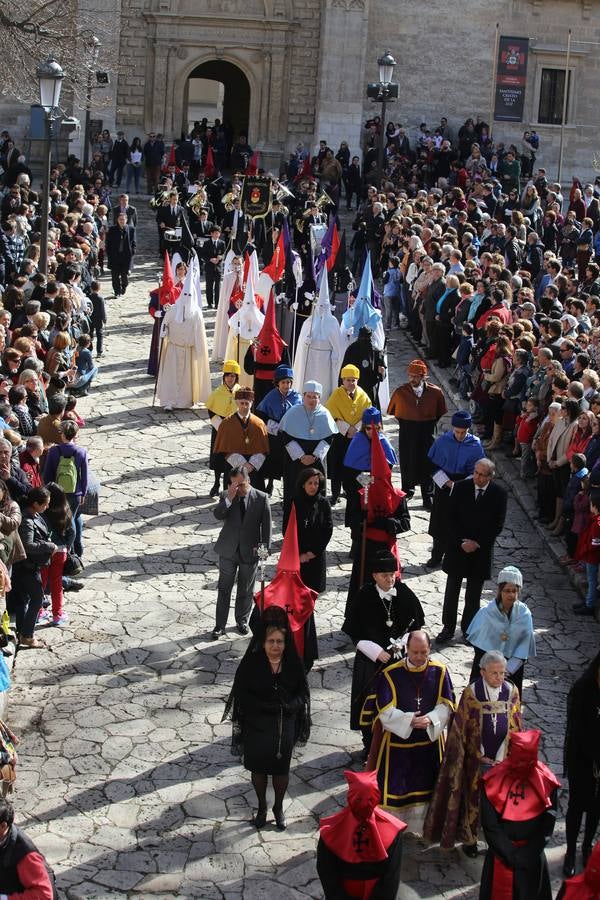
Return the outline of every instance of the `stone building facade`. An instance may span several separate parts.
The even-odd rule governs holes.
[[[378,80],[376,58],[388,48],[397,60],[394,80],[399,83],[399,98],[389,109],[389,116],[414,134],[423,120],[433,127],[446,115],[454,132],[472,114],[490,121],[496,22],[501,34],[530,38],[530,48],[523,123],[493,123],[495,139],[518,143],[525,128],[535,127],[541,139],[538,160],[555,177],[561,132],[560,124],[540,115],[542,96],[547,107],[549,88],[556,107],[558,79],[564,78],[568,29],[572,30],[569,103],[564,138],[563,181],[575,173],[586,178],[593,174],[592,159],[599,148],[597,88],[600,72],[600,0],[471,0],[468,6],[448,0],[242,0],[101,0],[105,9],[112,5],[122,71],[112,79],[113,105],[98,112],[106,128],[122,127],[129,138],[156,129],[169,141],[186,129],[188,81],[194,72],[211,71],[225,84],[225,103],[231,111],[243,94],[250,145],[261,150],[263,165],[276,168],[300,140],[313,149],[322,138],[336,149],[346,139],[353,153],[359,151],[366,119],[380,110],[366,98],[366,84]]]

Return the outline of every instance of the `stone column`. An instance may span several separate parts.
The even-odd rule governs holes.
[[[366,91],[365,70],[365,53],[368,46],[368,0],[325,0],[321,24],[319,84],[314,141],[326,140],[331,148],[337,151],[341,140],[347,140],[352,155],[360,153],[360,143],[364,97]]]

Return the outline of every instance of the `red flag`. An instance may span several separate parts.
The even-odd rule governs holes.
[[[158,291],[159,295],[159,302],[161,306],[175,303],[181,292],[181,288],[175,285],[170,258],[167,252],[165,252],[162,281]]]
[[[285,264],[286,266],[284,237],[283,232],[281,232],[271,260],[268,265],[264,268],[263,273],[269,275],[274,283],[281,280],[285,272]]]
[[[251,157],[245,170],[245,175],[252,176],[256,175],[258,170],[259,162],[259,154],[258,150],[255,150]]]
[[[332,270],[335,264],[340,245],[340,237],[337,225],[334,223],[330,253],[327,259],[326,266],[328,272]]]
[[[297,182],[303,178],[312,176],[312,164],[310,154],[308,154],[305,158],[301,169],[295,180]]]
[[[277,567],[276,575],[264,591],[264,607],[277,606],[286,610],[299,656],[302,658],[304,651],[304,625],[314,610],[317,592],[307,587],[301,580],[295,505],[293,503],[291,510]],[[255,594],[255,601],[260,610],[261,600],[261,591]]]
[[[206,158],[204,168],[204,176],[210,178],[214,176],[217,172],[216,166],[215,166],[212,148],[210,144],[207,151]]]

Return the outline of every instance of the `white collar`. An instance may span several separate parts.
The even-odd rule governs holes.
[[[497,701],[500,693],[501,687],[495,688],[488,685],[486,681],[482,677],[484,688],[485,693],[489,700],[493,701]]]
[[[416,396],[420,398],[422,395],[424,391],[425,386],[425,382],[423,381],[418,387],[414,387],[412,384],[411,387]]]
[[[380,597],[389,600],[393,599],[396,595],[395,586],[389,591],[385,592],[376,584],[375,586],[376,590]]]

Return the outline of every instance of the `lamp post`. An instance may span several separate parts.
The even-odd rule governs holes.
[[[83,164],[84,170],[88,165],[91,140],[90,129],[90,111],[92,95],[92,82],[94,71],[98,58],[100,46],[100,41],[96,35],[91,35],[87,43],[91,53],[91,63],[88,69],[86,92],[85,122],[84,133]]]
[[[379,139],[378,160],[379,186],[381,188],[383,181],[383,169],[384,147],[386,120],[386,112],[387,102],[395,96],[397,96],[397,85],[392,84],[393,73],[396,62],[394,58],[388,50],[377,61],[379,69],[379,95],[378,99],[381,104],[380,131]],[[395,94],[393,88],[396,88]]]
[[[59,104],[64,73],[61,67],[51,55],[47,60],[38,66],[36,73],[39,82],[40,96],[40,104],[44,110],[45,116],[45,123],[41,209],[41,226],[39,271],[47,277],[48,259],[49,189],[50,182],[52,123],[57,117],[55,113]]]

